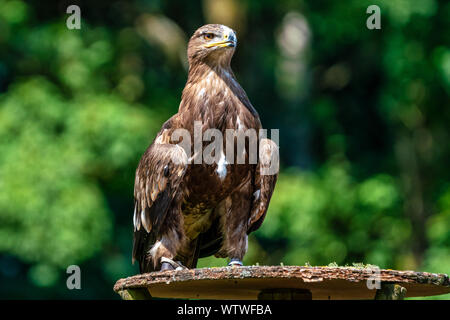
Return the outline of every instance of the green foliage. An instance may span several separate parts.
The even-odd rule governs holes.
[[[272,265],[281,260],[292,265],[300,265],[307,261],[315,265],[326,265],[332,259],[339,264],[358,259],[387,268],[394,263],[395,252],[406,250],[408,246],[407,240],[410,236],[410,229],[407,219],[400,217],[395,213],[401,210],[396,182],[386,175],[377,175],[359,183],[350,176],[344,163],[330,163],[317,173],[307,173],[296,170],[285,170],[281,175],[271,203],[270,214],[256,236],[261,243],[270,243],[270,239],[277,239],[273,247],[266,247],[271,253],[269,260]],[[370,188],[371,192],[366,191]]]
[[[18,38],[21,43],[11,40],[11,51],[18,45],[30,55],[19,62],[29,68],[45,69],[50,75],[43,75],[36,69],[34,74],[16,78],[10,83],[7,91],[0,96],[0,252],[7,252],[32,265],[28,273],[31,281],[39,286],[55,285],[63,269],[72,264],[80,264],[98,253],[108,243],[112,241],[114,219],[100,184],[117,181],[116,175],[134,165],[161,121],[153,117],[151,112],[139,105],[127,102],[118,94],[110,91],[103,68],[111,59],[112,44],[103,30],[90,30],[84,34],[70,33],[60,24],[45,24],[29,32],[19,28]],[[23,2],[8,2],[3,16],[12,21],[12,28],[24,20],[17,14],[9,11],[8,6],[21,7]]]

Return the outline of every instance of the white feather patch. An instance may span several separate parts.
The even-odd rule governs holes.
[[[155,257],[156,254],[158,249],[161,245],[162,244],[161,241],[157,241],[152,247],[149,252],[149,254],[153,257]]]
[[[140,221],[138,219],[137,210],[137,206],[135,206],[133,218],[133,222],[135,230],[139,231],[140,229]]]
[[[226,165],[228,164],[226,160],[225,155],[222,150],[221,156],[217,165],[217,169],[216,171],[220,179],[222,180],[226,177],[227,173],[227,169]]]
[[[147,218],[147,215],[145,214],[145,210],[142,210],[141,213],[141,222],[146,231],[149,232],[151,231],[150,226],[150,224]]]

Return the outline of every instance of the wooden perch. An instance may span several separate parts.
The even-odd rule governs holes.
[[[431,296],[450,293],[450,283],[448,275],[422,272],[346,267],[313,267],[291,266],[248,266],[244,267],[236,267],[206,268],[186,270],[157,272],[142,274],[118,280],[113,289],[124,299],[151,299],[151,297],[166,298],[199,299],[260,299],[264,300],[279,299],[287,300],[306,299],[401,299],[405,297],[414,297]]]

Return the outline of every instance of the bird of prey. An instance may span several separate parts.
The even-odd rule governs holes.
[[[275,142],[264,137],[258,136],[258,157],[254,164],[249,161],[252,152],[249,140],[245,142],[243,150],[244,163],[234,163],[224,151],[226,146],[224,137],[223,148],[214,155],[216,161],[212,163],[198,162],[198,152],[192,155],[172,138],[179,129],[194,135],[195,123],[200,123],[200,130],[203,134],[209,129],[214,129],[225,137],[227,128],[241,132],[250,129],[258,131],[262,128],[259,116],[231,70],[230,63],[237,44],[236,33],[225,25],[209,24],[199,28],[190,38],[187,51],[189,64],[188,80],[183,91],[178,113],[165,122],[153,142],[143,154],[136,171],[134,191],[135,204],[133,221],[134,225],[133,262],[138,261],[141,273],[186,268],[195,268],[199,258],[210,256],[229,258],[229,266],[241,266],[248,246],[248,234],[258,229],[265,217],[277,178],[278,171],[273,174],[262,174],[263,170],[278,160],[278,148]],[[233,148],[232,156],[236,159],[240,151]],[[202,148],[208,144],[200,139]],[[194,147],[195,140],[187,146]],[[238,136],[232,136],[235,142]]]

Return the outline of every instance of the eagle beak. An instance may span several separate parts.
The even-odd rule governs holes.
[[[206,48],[217,47],[236,47],[236,43],[237,43],[235,34],[233,33],[235,32],[227,32],[229,33],[225,33],[221,41],[210,43],[206,44],[205,46]]]

